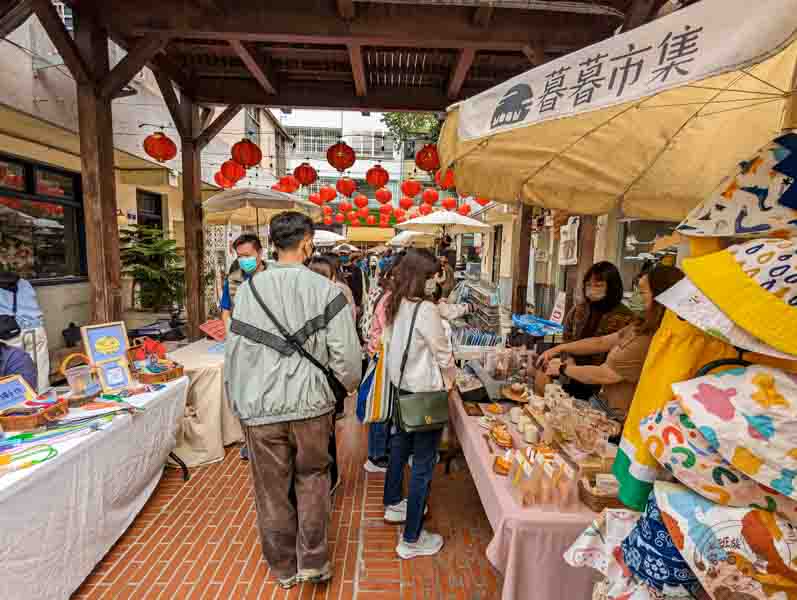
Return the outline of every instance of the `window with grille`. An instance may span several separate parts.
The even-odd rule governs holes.
[[[255,144],[259,144],[261,131],[259,115],[260,109],[255,107],[247,107],[245,113],[245,137]]]
[[[341,138],[342,131],[338,128],[306,127],[288,127],[287,131],[293,137],[294,143],[291,155],[299,157],[324,156],[328,148],[338,142]]]

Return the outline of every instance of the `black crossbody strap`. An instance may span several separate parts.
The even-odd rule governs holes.
[[[417,304],[413,312],[408,339],[404,352],[401,365],[400,378],[398,388],[400,394],[406,363],[408,358],[409,350],[418,313],[423,302],[421,301],[417,303]]]
[[[332,375],[330,370],[324,366],[303,347],[284,327],[276,318],[267,306],[250,278],[249,285],[255,299],[277,328],[285,339],[305,358],[311,362],[327,376]]]

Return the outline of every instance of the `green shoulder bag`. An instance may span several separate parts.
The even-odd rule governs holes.
[[[396,424],[398,428],[405,432],[422,432],[440,429],[448,424],[449,418],[448,391],[442,391],[401,394],[400,391],[416,320],[422,302],[418,302],[414,310],[408,339],[402,359],[399,386],[393,388]]]

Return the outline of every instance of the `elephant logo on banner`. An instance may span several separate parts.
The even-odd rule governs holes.
[[[529,114],[531,105],[533,102],[533,92],[530,86],[526,84],[517,84],[509,89],[499,102],[496,107],[491,120],[491,129],[502,126],[518,123],[524,121]]]

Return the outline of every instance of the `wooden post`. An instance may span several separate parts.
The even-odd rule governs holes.
[[[200,119],[199,108],[189,97],[181,97],[180,109],[186,130],[181,138],[183,207],[185,242],[185,304],[188,322],[187,333],[190,340],[197,340],[200,336],[199,326],[205,321],[204,258],[204,237],[202,223],[201,192],[201,148],[196,139],[199,134]]]
[[[86,16],[76,20],[75,42],[82,57],[90,57],[89,61],[91,72],[90,80],[78,80],[77,91],[83,199],[85,222],[88,273],[91,286],[91,320],[95,323],[117,321],[122,319],[121,273],[114,166],[114,151],[112,127],[111,98],[100,95],[94,82],[102,80],[109,73],[108,50],[108,34]]]
[[[580,298],[581,290],[581,283],[585,274],[594,263],[594,256],[596,229],[596,216],[581,216],[580,219],[578,235],[578,265],[566,267],[566,281],[565,288],[567,296],[566,307],[567,312],[577,300],[585,300]]]
[[[525,314],[527,309],[528,280],[529,274],[533,207],[521,202],[518,219],[518,248],[513,267],[513,285],[512,308],[513,314]]]

